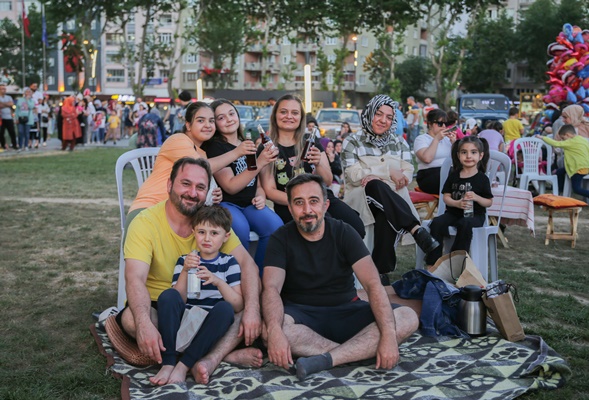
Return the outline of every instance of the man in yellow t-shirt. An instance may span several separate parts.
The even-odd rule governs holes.
[[[141,212],[130,224],[124,247],[126,291],[128,304],[117,316],[117,322],[126,333],[135,338],[141,352],[161,364],[162,339],[154,322],[151,318],[151,308],[157,308],[157,300],[162,291],[171,287],[174,267],[179,256],[190,253],[196,246],[191,220],[196,211],[204,204],[212,175],[207,160],[184,157],[175,162],[167,186],[169,199]],[[261,332],[261,320],[259,302],[260,287],[258,267],[232,230],[231,236],[221,249],[223,253],[234,255],[242,270],[242,285],[245,303],[244,315],[237,315],[233,325],[212,351],[193,367],[193,376],[200,376],[199,383],[206,383],[218,365],[223,360],[247,366],[255,366],[262,357],[261,350],[250,347],[231,352],[245,338],[245,346],[250,346]]]
[[[503,123],[504,139],[505,143],[521,138],[524,131],[524,127],[522,123],[517,119],[519,112],[517,108],[513,107],[509,110],[509,119]]]

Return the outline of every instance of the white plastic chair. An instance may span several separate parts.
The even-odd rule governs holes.
[[[545,192],[545,182],[548,181],[552,183],[552,190],[554,195],[558,195],[558,181],[556,175],[552,175],[551,170],[553,152],[552,147],[540,139],[531,137],[517,139],[514,144],[514,158],[517,164],[517,154],[521,151],[523,158],[523,166],[521,174],[516,167],[515,177],[519,179],[519,189],[527,190],[530,182],[536,181],[539,185],[539,193],[542,194]],[[545,174],[541,174],[539,162],[542,158],[542,148],[546,149],[547,158],[546,159],[546,169]]]
[[[121,229],[121,234],[118,287],[117,308],[122,311],[126,302],[125,279],[124,275],[125,269],[125,264],[123,252],[123,244],[124,230],[126,219],[126,212],[124,204],[123,189],[123,172],[126,164],[131,163],[136,176],[138,186],[139,188],[152,172],[156,157],[159,151],[159,148],[150,147],[131,150],[121,155],[116,162],[115,173],[120,211]]]
[[[489,282],[488,278],[490,274],[491,281],[496,281],[498,277],[497,235],[504,203],[502,200],[498,218],[497,219],[497,225],[489,225],[487,217],[484,227],[474,228],[469,254],[485,280]],[[498,175],[510,176],[511,168],[511,160],[506,154],[496,151],[490,150],[490,158],[486,173],[492,183]],[[452,162],[451,158],[447,158],[442,165],[440,175],[440,199],[438,207],[438,215],[444,214],[446,205],[443,200],[442,188],[448,176]],[[456,229],[450,226],[448,234],[443,243],[445,253],[449,252],[456,234]],[[416,246],[416,269],[423,269],[425,255],[419,246]],[[423,221],[421,224],[429,230],[430,221]],[[504,199],[507,186],[503,184],[503,191],[502,196]]]
[[[563,191],[562,196],[569,197],[571,197],[572,193],[572,184],[570,179],[568,175],[566,173],[565,175],[565,179]],[[589,190],[589,175],[586,175],[583,179],[582,183],[582,187],[587,190]],[[585,197],[584,198],[585,203],[589,203],[589,198]]]

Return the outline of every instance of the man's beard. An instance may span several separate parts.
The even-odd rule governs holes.
[[[312,233],[316,231],[319,227],[323,221],[324,217],[319,218],[317,215],[313,214],[308,214],[300,217],[296,222],[298,226],[303,232],[308,233]],[[307,222],[303,221],[306,217],[310,217],[308,216],[312,216],[316,218],[316,220],[315,221]]]
[[[170,200],[175,207],[179,212],[185,216],[190,217],[194,216],[199,209],[202,205],[198,198],[194,198],[184,195],[185,196],[180,196],[172,190],[169,194]],[[191,200],[197,202],[192,206],[188,206],[183,203],[182,199]]]

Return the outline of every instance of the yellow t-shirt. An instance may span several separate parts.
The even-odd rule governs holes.
[[[120,124],[120,119],[119,117],[115,115],[111,115],[108,120],[109,126],[112,129],[118,128]]]
[[[521,132],[524,128],[522,123],[517,119],[507,119],[503,124],[504,137],[505,143],[516,139],[521,138]]]
[[[191,139],[183,133],[176,133],[168,138],[163,144],[158,153],[152,173],[141,186],[138,191],[137,195],[130,208],[129,212],[137,209],[150,207],[168,199],[167,184],[174,162],[183,157],[206,158],[206,153],[195,146]]]
[[[147,263],[150,267],[146,285],[152,301],[156,301],[162,292],[171,287],[174,268],[179,257],[187,254],[196,248],[196,242],[193,234],[185,238],[181,237],[174,232],[168,223],[165,211],[165,201],[143,211],[133,219],[129,227],[124,247],[124,259],[135,259]],[[241,244],[236,234],[231,229],[231,235],[221,248],[221,252],[229,254]]]

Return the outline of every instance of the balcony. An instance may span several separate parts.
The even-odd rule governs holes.
[[[354,63],[347,63],[346,65],[345,63],[343,70],[346,72],[355,72],[356,68],[354,65]]]
[[[302,44],[297,44],[296,50],[299,52],[316,52],[318,49],[318,45],[313,43],[306,43]]]
[[[261,53],[262,51],[262,45],[259,43],[258,43],[248,46],[247,50],[248,52]]]
[[[296,90],[300,90],[304,89],[304,81],[295,81],[294,84]],[[312,81],[312,85],[311,85],[313,90],[319,90],[321,86],[321,83],[317,81]]]
[[[355,90],[354,83],[354,82],[345,81],[343,84],[343,90]]]
[[[281,50],[280,45],[278,44],[269,44],[267,47],[268,51],[272,54],[280,54]]]
[[[245,82],[244,84],[244,88],[247,89],[262,89],[261,83],[259,82]]]
[[[350,52],[354,52],[357,48],[356,45],[357,43],[351,40],[347,43],[346,47]]]
[[[267,66],[267,70],[271,71],[273,73],[279,73],[280,71],[280,66],[276,63],[269,63]]]
[[[261,66],[259,62],[248,62],[244,63],[244,70],[253,71],[259,71],[261,70]]]

